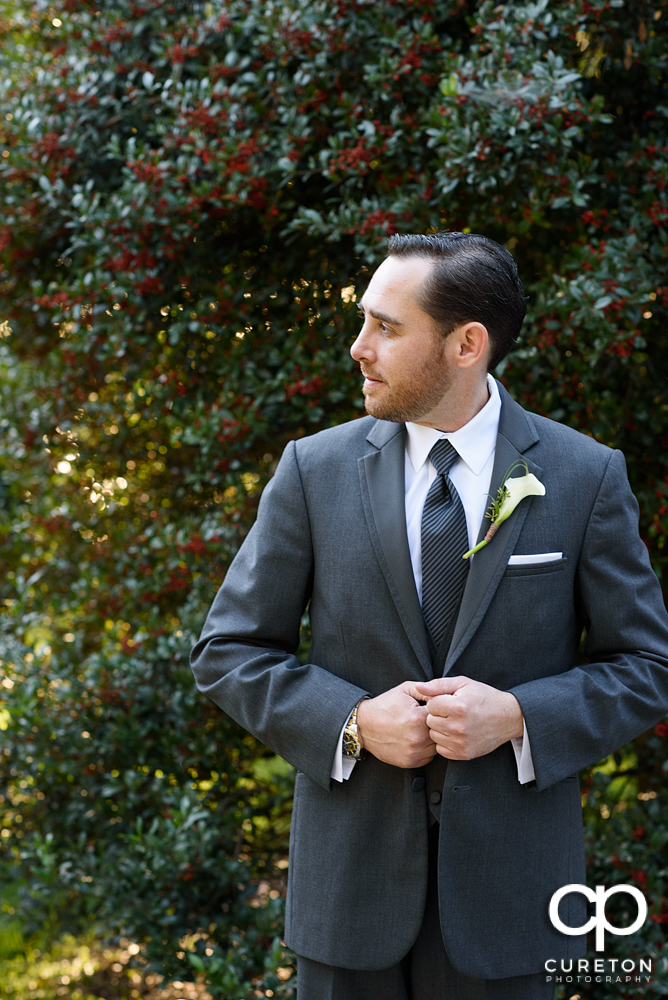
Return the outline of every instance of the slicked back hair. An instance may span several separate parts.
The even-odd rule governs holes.
[[[479,322],[487,328],[491,346],[488,369],[493,370],[508,353],[518,337],[526,311],[526,300],[514,258],[502,245],[482,235],[457,232],[441,232],[433,234],[399,234],[389,237],[388,256],[428,258],[436,265],[421,287],[418,300],[421,308],[435,320],[444,336],[449,335],[455,328],[468,322]]]

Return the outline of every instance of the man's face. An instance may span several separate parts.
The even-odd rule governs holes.
[[[374,273],[360,304],[364,314],[364,325],[351,349],[351,355],[358,362],[365,378],[363,389],[367,413],[377,418],[395,422],[418,421],[428,416],[440,402],[451,387],[454,375],[453,367],[446,357],[445,347],[446,339],[435,328],[435,321],[417,305],[417,292],[434,265],[429,261],[418,257],[403,258],[389,256]]]

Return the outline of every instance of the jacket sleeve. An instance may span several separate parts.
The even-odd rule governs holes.
[[[231,565],[210,610],[201,635],[191,654],[191,664],[198,688],[253,735],[325,789],[329,789],[332,766],[340,732],[354,706],[367,692],[314,664],[301,665],[294,654],[298,648],[301,619],[310,598],[313,564],[313,553],[309,519],[298,466],[295,442],[289,443],[274,476],[265,489],[259,505],[257,519]]]
[[[607,466],[586,528],[577,571],[577,596],[586,632],[585,654],[589,662],[561,674],[524,683],[511,689],[521,705],[530,739],[538,789],[542,789],[607,756],[655,724],[668,710],[668,619],[659,583],[650,563],[647,550],[638,533],[638,505],[628,482],[623,454],[615,450]]]

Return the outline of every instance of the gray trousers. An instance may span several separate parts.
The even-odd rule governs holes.
[[[411,950],[403,960],[390,968],[378,971],[359,971],[325,965],[298,956],[297,1000],[554,1000],[554,986],[545,983],[545,973],[494,980],[471,979],[454,969],[446,954],[441,934],[437,893],[438,824],[434,823],[429,832],[429,876],[426,906],[421,930]]]

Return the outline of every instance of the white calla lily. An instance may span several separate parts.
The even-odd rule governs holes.
[[[524,498],[532,496],[544,496],[546,491],[544,486],[533,473],[529,473],[527,463],[523,460],[519,460],[508,469],[503,479],[502,484],[498,491],[497,499],[492,501],[491,507],[486,515],[491,519],[491,525],[483,540],[463,555],[463,559],[467,559],[486,545],[491,540],[501,524],[508,519],[518,505]],[[511,474],[519,466],[523,466],[526,474],[510,479]]]
[[[534,495],[545,495],[545,487],[532,473],[528,473],[523,476],[509,479],[505,483],[505,496],[499,506],[499,512],[493,523],[499,525],[511,515],[522,499]]]

